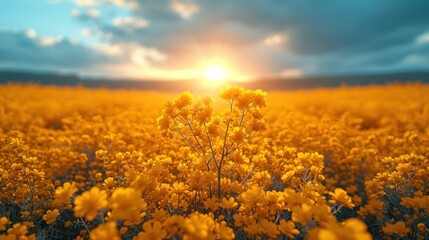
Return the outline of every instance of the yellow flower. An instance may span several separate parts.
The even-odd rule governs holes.
[[[261,225],[256,223],[253,223],[244,228],[245,232],[246,231],[250,238],[253,238],[258,235],[262,234],[264,230]]]
[[[326,222],[321,224],[321,227],[311,229],[308,233],[308,239],[323,240],[327,239],[332,240],[372,240],[372,236],[367,230],[367,226],[363,222],[355,218],[351,218],[340,224],[338,224],[335,219],[333,222]]]
[[[254,100],[254,105],[257,107],[266,107],[267,105],[266,99],[267,95],[267,93],[259,89],[258,89],[252,93],[254,94],[253,98],[254,96],[253,102]]]
[[[195,107],[196,107],[197,116],[196,117],[197,121],[201,124],[207,123],[211,118],[213,111],[211,104],[214,101],[208,96],[207,96],[203,98],[200,98]]]
[[[230,197],[228,201],[226,198],[223,198],[220,204],[218,205],[221,207],[225,209],[236,209],[238,205],[235,201],[233,197]]]
[[[25,221],[21,223],[26,226],[28,228],[34,228],[35,226],[34,222],[29,221]]]
[[[278,230],[282,233],[284,234],[288,237],[293,239],[294,237],[294,235],[296,235],[300,233],[298,229],[296,229],[295,223],[291,221],[287,221],[287,222],[283,219],[281,219],[278,226]]]
[[[167,234],[167,231],[163,229],[161,223],[157,221],[154,222],[150,221],[152,222],[147,222],[143,224],[143,232],[141,232],[136,236],[132,239],[135,240],[155,240],[162,239],[166,238]]]
[[[189,92],[188,91],[183,93],[175,100],[174,105],[179,109],[184,107],[192,103],[193,97],[193,95]]]
[[[162,222],[168,218],[169,217],[167,211],[166,211],[162,209],[155,209],[154,213],[151,214],[154,219],[158,221]]]
[[[23,211],[21,214],[21,218],[24,218],[22,219],[27,218],[30,216],[30,212],[28,211]]]
[[[43,220],[45,220],[47,224],[51,224],[55,222],[57,217],[58,217],[59,213],[59,210],[57,209],[52,210],[54,211],[48,210],[46,213],[43,217]]]
[[[410,231],[410,228],[406,227],[405,223],[403,221],[399,221],[394,224],[387,223],[386,226],[382,227],[383,232],[389,235],[397,234],[402,237],[406,236]]]
[[[230,228],[227,226],[225,221],[220,222],[222,223],[216,225],[215,228],[216,228],[215,232],[217,233],[217,239],[227,240],[231,240],[235,238],[235,234],[232,228]]]
[[[253,100],[253,92],[250,90],[246,90],[242,91],[237,100],[237,106],[241,109],[248,109],[251,104]]]
[[[13,239],[27,239],[26,237],[27,231],[28,233],[27,226],[23,225],[19,223],[15,224],[14,224],[12,228],[8,229],[7,232],[9,236],[15,236],[15,238],[10,238]]]
[[[262,228],[264,233],[270,238],[274,238],[273,239],[277,238],[278,234],[281,233],[277,230],[277,226],[276,224],[265,219],[263,219],[260,224]]]
[[[324,204],[322,205],[314,205],[313,204],[312,209],[314,216],[313,215],[314,219],[315,220],[319,222],[324,221],[329,221],[333,219],[331,218],[335,218],[335,216],[331,214],[331,209],[328,205]]]
[[[128,227],[121,227],[119,231],[120,235],[124,235],[128,230]]]
[[[418,222],[417,227],[419,230],[419,231],[423,232],[427,231],[427,229],[424,223],[419,223]]]
[[[68,228],[69,227],[73,224],[73,222],[69,220],[64,223],[64,227]]]
[[[349,208],[353,208],[355,206],[352,202],[352,200],[350,196],[348,196],[346,191],[340,188],[337,188],[333,191],[335,192],[329,192],[329,195],[331,195],[333,199],[333,202],[340,204]]]
[[[91,240],[107,240],[105,239],[114,240],[120,240],[119,230],[118,232],[115,222],[107,222],[109,223],[101,224],[95,228],[90,232],[89,236]]]
[[[236,127],[235,127],[232,132],[231,139],[232,140],[237,144],[239,145],[243,143],[245,140],[247,135],[244,128]]]
[[[209,209],[212,210],[217,210],[217,209],[219,205],[218,199],[215,197],[211,198],[209,198],[204,202],[204,206]]]
[[[178,194],[184,193],[187,189],[187,187],[184,183],[180,182],[181,183],[173,183],[173,185],[172,192]]]
[[[71,182],[65,182],[61,188],[61,186],[56,189],[55,192],[55,199],[54,201],[58,204],[60,204],[67,203],[72,196],[77,190],[76,185],[75,187],[75,182],[69,183]]]
[[[110,208],[112,209],[111,213],[111,217],[117,219],[128,220],[132,220],[135,222],[134,218],[138,218],[143,210],[146,210],[147,205],[145,201],[141,197],[141,193],[133,188],[118,188],[114,190],[109,201]]]
[[[304,225],[306,225],[311,221],[313,216],[313,212],[310,205],[304,204],[300,205],[302,206],[295,206],[292,210],[292,219],[294,222],[298,222]]]
[[[185,228],[185,232],[186,232],[183,238],[184,240],[199,239],[212,239],[214,238],[213,234],[213,230],[215,226],[215,223],[213,219],[206,215],[197,212],[197,213],[192,214],[187,220],[186,218],[184,226]]]
[[[75,198],[74,203],[75,207],[74,208],[74,213],[76,217],[85,217],[86,220],[91,221],[95,219],[98,214],[99,210],[107,207],[107,193],[104,191],[100,191],[99,187],[94,187],[87,191],[86,191],[80,195]]]
[[[244,89],[241,88],[236,86],[227,85],[226,88],[222,89],[220,93],[219,92],[219,97],[221,97],[223,99],[230,100],[234,100],[238,99],[238,98],[241,94]]]
[[[115,182],[113,178],[111,177],[109,177],[105,179],[103,183],[103,186],[108,189],[113,188],[115,184]]]
[[[2,231],[6,230],[6,225],[10,223],[8,219],[9,218],[3,217],[1,217],[0,220],[0,231]]]
[[[240,195],[241,198],[244,204],[251,206],[256,204],[257,203],[264,203],[265,201],[265,194],[264,190],[256,186],[253,186],[253,187]]]
[[[182,232],[183,227],[185,220],[185,219],[183,216],[179,215],[174,215],[169,217],[164,221],[163,225],[168,234],[167,237],[170,238],[174,235],[179,234],[179,236]]]

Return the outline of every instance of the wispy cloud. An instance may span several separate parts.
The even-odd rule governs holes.
[[[104,32],[96,28],[87,27],[80,29],[80,35],[86,39],[90,39],[97,43],[104,42],[104,43],[109,42],[113,39],[113,35],[109,32]]]
[[[93,9],[86,9],[82,11],[81,11],[78,9],[72,9],[71,11],[71,15],[76,18],[87,19],[96,18],[100,17],[100,11],[96,9],[92,8]]]
[[[132,0],[109,0],[112,4],[119,7],[123,7],[131,9],[135,9],[138,8],[139,4],[136,1]]]
[[[425,33],[417,37],[416,42],[422,44],[428,44],[429,42],[429,32],[427,33]]]
[[[199,11],[199,6],[194,3],[190,2],[184,2],[176,0],[173,0],[171,3],[171,9],[182,17],[182,18],[187,19],[191,17]]]
[[[280,45],[285,42],[286,39],[284,35],[279,33],[277,33],[272,35],[271,35],[265,38],[263,41],[265,45],[270,46]]]
[[[33,29],[28,29],[25,33],[28,38],[32,39],[36,38],[37,34],[35,30]]]
[[[51,46],[56,44],[62,41],[63,40],[63,36],[59,35],[58,36],[52,37],[40,37],[39,39],[39,43],[44,46]]]
[[[33,29],[29,29],[25,31],[25,35],[30,39],[33,40],[41,45],[45,46],[49,46],[54,45],[62,41],[63,40],[63,36],[62,35],[52,36],[38,36],[36,31]]]
[[[303,74],[302,70],[298,69],[293,69],[293,68],[291,69],[284,69],[281,73],[281,77],[288,78],[297,78],[303,76]]]
[[[96,6],[101,4],[103,2],[100,0],[73,0],[74,3],[79,6],[86,7],[91,7]]]
[[[122,17],[117,17],[112,21],[113,25],[114,25],[118,27],[131,28],[143,28],[148,26],[149,24],[150,23],[146,20],[141,18],[132,17],[128,17],[120,18]]]

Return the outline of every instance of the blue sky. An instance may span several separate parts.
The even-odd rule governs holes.
[[[429,0],[405,1],[401,0],[355,1],[334,0],[322,1],[286,0],[248,0],[244,1],[220,0],[215,1],[203,0],[0,0],[0,69],[9,69],[65,72],[88,76],[173,79],[198,77],[207,67],[214,64],[221,65],[238,78],[270,76],[295,77],[310,75],[331,75],[360,73],[414,71],[429,70]]]

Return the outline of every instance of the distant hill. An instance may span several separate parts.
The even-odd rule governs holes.
[[[135,80],[123,79],[108,80],[104,79],[90,79],[82,78],[76,75],[72,75],[52,73],[36,73],[5,71],[0,71],[0,84],[13,83],[34,83],[42,85],[75,86],[81,86],[93,88],[132,89],[158,90],[161,91],[173,91],[196,90],[206,87],[203,81],[188,80],[170,81],[143,80],[139,81]],[[296,79],[279,79],[271,78],[259,79],[252,81],[237,83],[241,86],[252,89],[259,88],[265,90],[283,90],[302,89],[322,87],[335,87],[343,85],[351,86],[376,84],[379,85],[396,82],[402,83],[407,82],[412,82],[429,83],[429,72],[411,72],[407,73],[377,74],[371,74],[335,76],[311,77],[307,77]]]

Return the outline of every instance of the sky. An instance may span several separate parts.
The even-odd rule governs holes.
[[[44,72],[74,73],[86,77],[153,79],[183,79],[200,77],[209,66],[216,65],[226,69],[230,76],[239,79],[266,77],[298,78],[304,76],[425,71],[429,71],[429,1],[425,0],[333,0],[317,1],[293,0],[0,0],[0,69],[11,69]]]

